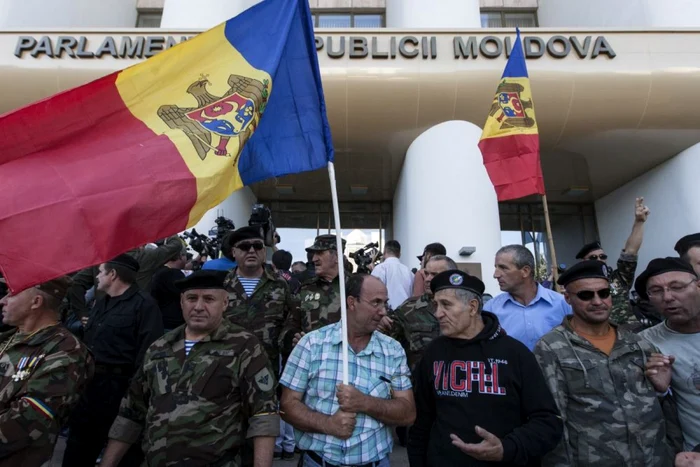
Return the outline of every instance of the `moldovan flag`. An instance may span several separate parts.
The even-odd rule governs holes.
[[[519,30],[517,30],[517,37],[499,84],[485,124],[479,145],[487,172],[494,186],[499,201],[515,199],[534,194],[545,194],[539,151],[539,139],[530,85]]]
[[[13,292],[104,261],[140,245],[177,233],[196,224],[205,212],[245,185],[276,176],[323,168],[333,159],[333,148],[325,108],[308,0],[266,0],[232,19],[139,64],[0,117],[0,266]]]

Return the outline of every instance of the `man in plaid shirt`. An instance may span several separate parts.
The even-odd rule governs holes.
[[[377,331],[378,324],[386,314],[388,299],[387,289],[380,280],[365,274],[356,274],[349,279],[346,287],[347,293],[349,357],[349,385],[342,385],[341,323],[332,324],[305,335],[295,347],[289,358],[280,381],[283,388],[281,403],[284,420],[295,427],[298,447],[305,451],[302,466],[307,467],[388,467],[393,441],[390,426],[410,426],[416,417],[415,406],[405,352],[398,342]]]

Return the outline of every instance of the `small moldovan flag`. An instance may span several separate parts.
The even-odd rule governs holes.
[[[134,247],[183,231],[197,223],[204,213],[244,186],[272,177],[323,168],[334,158],[315,46],[312,20],[307,0],[265,0],[234,18],[137,65],[1,116],[0,121],[0,181],[0,268],[13,292],[107,260]]]
[[[534,107],[528,75],[519,32],[517,29],[517,37],[499,84],[485,124],[479,145],[487,172],[494,186],[499,201],[511,200],[534,194],[545,194],[544,185],[540,161],[538,128],[536,123]]]

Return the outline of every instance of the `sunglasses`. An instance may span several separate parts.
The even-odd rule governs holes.
[[[251,247],[255,249],[253,250],[259,251],[263,249],[265,245],[261,242],[242,242],[234,246],[237,248],[243,251],[249,251]]]
[[[610,297],[611,293],[611,288],[604,288],[606,289],[601,289],[597,291],[586,290],[576,293],[576,295],[580,300],[585,301],[589,301],[593,299],[596,294],[601,299],[606,299]]]
[[[592,255],[588,257],[588,260],[599,260],[604,261],[608,259],[608,255],[606,254],[602,254],[600,255]]]

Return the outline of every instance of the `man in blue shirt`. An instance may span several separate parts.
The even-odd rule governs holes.
[[[236,267],[237,264],[233,256],[233,246],[231,242],[233,231],[226,234],[222,240],[221,252],[223,256],[217,259],[206,261],[202,266],[202,270],[210,270],[229,271]]]
[[[572,313],[571,306],[567,304],[563,295],[543,287],[536,282],[534,274],[535,268],[535,262],[534,257],[528,249],[520,245],[509,245],[500,249],[496,254],[494,278],[498,281],[500,289],[503,293],[484,304],[484,310],[495,313],[507,334],[525,344],[531,351],[539,339],[563,321],[564,317]]]

